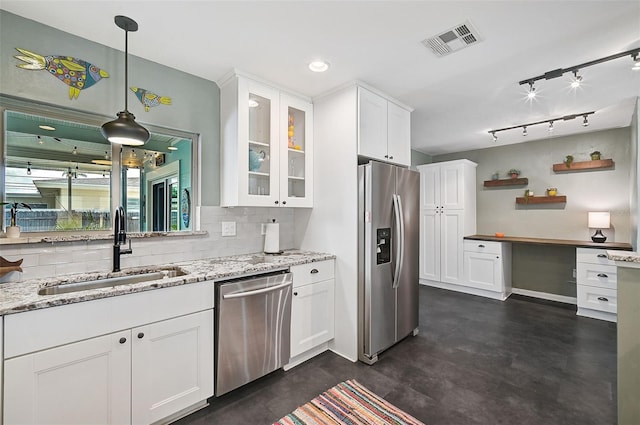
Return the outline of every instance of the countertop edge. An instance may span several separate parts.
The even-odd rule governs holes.
[[[632,250],[631,244],[622,242],[610,242],[600,243],[585,241],[574,240],[556,239],[538,238],[511,236],[498,237],[489,235],[480,235],[476,234],[463,237],[466,240],[478,240],[504,242],[543,245],[568,246],[579,248],[612,249],[628,251]]]

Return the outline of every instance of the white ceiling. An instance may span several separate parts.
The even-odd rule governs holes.
[[[526,101],[525,88],[517,82],[559,68],[566,68],[628,50],[640,47],[640,1],[230,1],[20,1],[2,0],[0,8],[122,51],[122,32],[113,22],[114,15],[126,15],[138,21],[139,31],[129,36],[130,53],[216,82],[234,67],[312,97],[354,80],[362,80],[415,109],[412,115],[412,148],[433,155],[521,142],[550,137],[545,125],[529,127],[526,139],[519,129],[500,133],[495,144],[486,131],[595,110],[586,129],[580,119],[556,124],[553,136],[629,126],[636,96],[640,96],[640,71],[632,71],[630,56],[583,69],[584,85],[576,91],[568,88],[571,75],[536,83],[539,99]],[[468,19],[481,34],[481,42],[439,59],[420,42],[462,23]],[[322,74],[311,73],[305,65],[317,57],[331,62],[330,70]]]

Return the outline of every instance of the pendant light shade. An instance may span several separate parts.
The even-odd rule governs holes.
[[[102,135],[110,142],[116,144],[138,146],[145,144],[150,136],[149,131],[135,121],[135,116],[128,111],[128,104],[127,100],[128,90],[128,33],[137,31],[138,25],[133,19],[119,15],[114,18],[116,25],[125,31],[125,83],[124,87],[125,101],[125,106],[124,111],[119,112],[116,119],[102,125],[101,130]]]

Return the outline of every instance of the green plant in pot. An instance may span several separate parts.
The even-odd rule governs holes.
[[[520,174],[521,173],[520,170],[513,168],[508,171],[508,173],[511,177],[512,178],[518,178],[518,177]]]
[[[591,160],[595,161],[596,160],[600,160],[601,158],[601,153],[597,150],[590,153]]]
[[[20,228],[17,224],[17,212],[20,207],[25,208],[30,210],[32,209],[30,205],[25,203],[19,202],[2,202],[1,205],[10,205],[10,226],[7,226],[6,230],[7,238],[20,238]]]
[[[574,157],[571,155],[567,155],[565,158],[564,163],[567,168],[571,168],[571,164],[573,163]]]

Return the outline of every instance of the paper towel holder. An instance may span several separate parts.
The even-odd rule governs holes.
[[[279,225],[276,221],[276,219],[272,219],[272,222],[265,225],[264,253],[268,255],[278,255],[283,253],[283,251],[279,249]]]

